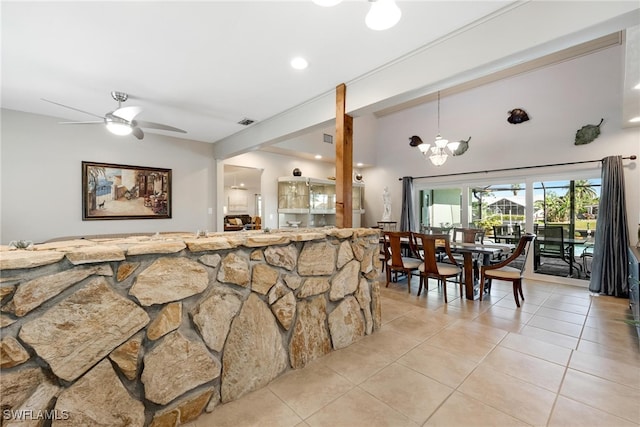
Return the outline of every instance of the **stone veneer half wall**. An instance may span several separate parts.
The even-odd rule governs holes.
[[[39,426],[45,418],[53,417],[52,426],[176,426],[195,419],[204,411],[211,412],[218,404],[229,402],[265,385],[289,369],[297,369],[331,351],[345,347],[381,327],[379,284],[378,230],[324,228],[291,231],[218,233],[198,238],[184,234],[83,239],[35,245],[35,250],[0,250],[0,375],[2,426]],[[17,416],[29,418],[16,423]]]

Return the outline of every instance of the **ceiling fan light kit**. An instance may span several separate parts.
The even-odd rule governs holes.
[[[396,25],[400,20],[402,13],[400,9],[395,2],[395,0],[368,0],[371,5],[370,9],[365,18],[365,22],[368,28],[377,31],[382,31],[390,28]],[[324,7],[331,7],[341,3],[342,0],[312,0],[314,4]]]
[[[394,0],[369,0],[371,7],[365,18],[365,22],[368,28],[378,31],[386,30],[396,25],[400,20],[402,13],[400,9],[396,4]]]
[[[133,130],[129,122],[111,113],[107,113],[104,120],[107,130],[116,135],[121,136],[125,136],[131,134]]]
[[[148,128],[183,133],[187,133],[184,130],[163,124],[145,121],[137,121],[133,119],[143,110],[136,106],[122,107],[122,102],[128,101],[128,94],[116,91],[111,91],[111,97],[118,102],[118,107],[116,110],[109,112],[102,116],[96,114],[42,98],[42,100],[65,108],[103,119],[99,121],[63,122],[60,124],[104,124],[108,131],[115,135],[121,136],[132,135],[140,140],[144,138],[144,133],[141,128]]]
[[[342,0],[312,0],[314,4],[324,7],[331,7],[341,3]]]

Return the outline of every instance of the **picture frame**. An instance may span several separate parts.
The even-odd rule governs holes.
[[[228,196],[228,212],[233,213],[246,213],[248,209],[248,202],[247,191],[243,189],[230,189]]]
[[[82,221],[93,220],[161,219],[171,218],[172,198],[171,180],[172,176],[172,169],[82,161]]]

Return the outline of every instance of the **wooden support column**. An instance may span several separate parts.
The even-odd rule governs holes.
[[[352,227],[352,184],[353,162],[353,118],[345,113],[346,109],[346,84],[339,84],[336,89],[336,161],[335,165],[336,169],[336,226],[339,228],[348,228]]]

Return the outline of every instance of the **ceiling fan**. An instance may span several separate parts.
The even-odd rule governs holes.
[[[73,122],[59,122],[62,124],[104,124],[109,131],[117,135],[124,135],[133,134],[136,138],[140,140],[144,138],[144,133],[141,128],[156,129],[175,132],[186,133],[184,130],[174,127],[158,123],[138,120],[133,119],[141,112],[141,108],[136,106],[122,107],[122,103],[128,100],[128,94],[122,92],[112,91],[111,94],[112,98],[118,102],[118,107],[116,110],[109,112],[102,116],[42,98],[42,100],[59,106],[90,115],[102,119],[100,120]]]

